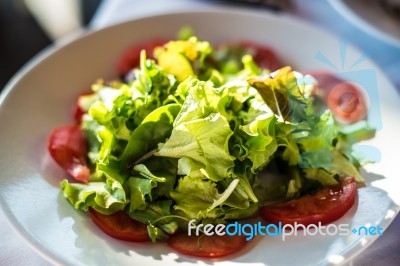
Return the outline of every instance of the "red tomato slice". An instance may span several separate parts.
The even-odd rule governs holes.
[[[265,45],[246,40],[238,40],[240,41],[235,41],[227,43],[224,43],[220,45],[221,48],[226,47],[242,47],[246,50],[245,53],[251,54],[255,62],[260,68],[265,68],[274,71],[281,67],[279,60],[276,54],[273,49]]]
[[[351,124],[363,120],[367,114],[367,105],[360,89],[354,84],[343,80],[331,73],[326,71],[318,71],[309,73],[311,75],[318,81],[318,86],[315,93],[323,99],[335,117],[337,121],[346,124]]]
[[[134,68],[139,66],[140,62],[140,52],[145,49],[147,57],[153,59],[153,49],[158,46],[162,46],[169,41],[166,39],[155,39],[150,41],[149,41],[135,45],[126,50],[121,56],[117,62],[116,68],[118,75],[123,76],[129,71]]]
[[[51,133],[48,140],[48,149],[50,154],[57,164],[63,168],[66,172],[79,182],[87,183],[89,178],[90,171],[87,166],[86,159],[87,147],[84,134],[79,125],[70,125],[54,129]]]
[[[82,93],[81,93],[77,98],[73,107],[72,111],[72,115],[74,120],[77,124],[81,124],[82,120],[82,115],[86,113],[79,105],[79,99],[82,95],[83,96],[89,95],[93,93],[92,91],[87,91]]]
[[[149,241],[149,238],[146,225],[130,218],[127,214],[121,211],[110,215],[105,215],[98,212],[90,208],[89,211],[89,215],[94,223],[105,233],[110,236],[114,238],[126,241],[137,242],[142,242]]]
[[[236,252],[242,249],[246,245],[247,241],[245,236],[232,236],[226,235],[220,236],[216,235],[208,236],[189,236],[184,233],[178,233],[170,237],[170,238],[167,242],[170,247],[174,250],[180,253],[187,255],[199,257],[215,258],[220,257],[226,256]]]
[[[258,65],[258,66],[262,68],[266,68],[272,71],[274,71],[280,68],[280,64],[277,56],[275,52],[270,48],[264,45],[259,44],[252,42],[246,41],[242,41],[241,44],[245,46],[248,49],[253,49],[255,50],[255,54],[253,56],[254,60]]]
[[[261,217],[267,222],[277,224],[280,222],[283,224],[293,224],[296,222],[305,226],[312,224],[328,224],[342,217],[351,207],[355,201],[357,193],[356,184],[354,178],[345,178],[340,184],[333,186],[326,187],[312,195],[308,195],[283,203],[272,205],[263,206],[260,210]]]

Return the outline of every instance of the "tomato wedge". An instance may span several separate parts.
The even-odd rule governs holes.
[[[258,66],[262,68],[266,68],[272,71],[274,71],[280,68],[280,64],[277,56],[275,52],[270,48],[264,45],[263,45],[248,41],[243,41],[242,40],[241,45],[245,46],[247,49],[254,50],[255,52],[253,56],[254,60],[258,65]]]
[[[139,66],[140,62],[140,52],[145,49],[147,58],[153,58],[153,49],[159,46],[162,46],[169,41],[166,39],[155,39],[135,45],[127,49],[121,56],[117,62],[116,69],[119,76],[124,76],[132,69]]]
[[[87,165],[86,159],[87,147],[84,134],[79,125],[74,124],[54,129],[50,134],[48,141],[48,149],[50,154],[57,164],[60,166],[70,175],[76,180],[80,182],[87,183],[89,178],[90,171]]]
[[[336,76],[332,73],[325,71],[317,71],[308,73],[318,80],[318,85],[316,93],[324,100],[336,119],[338,121],[345,124],[352,124],[365,118],[367,114],[367,105],[360,88],[353,83],[345,81]]]
[[[217,235],[205,236],[190,236],[184,233],[178,233],[170,237],[167,242],[170,247],[174,250],[180,253],[187,255],[199,257],[214,258],[226,256],[234,253],[242,249],[246,245],[247,241],[245,236],[233,236],[225,235],[221,236]]]
[[[305,226],[318,223],[325,224],[333,222],[343,216],[351,207],[355,201],[357,193],[356,184],[354,178],[349,177],[342,180],[338,185],[326,187],[312,195],[306,195],[296,199],[283,203],[272,205],[263,206],[260,210],[261,217],[267,222],[277,224],[280,222],[283,224],[293,224],[296,222]]]
[[[110,215],[105,215],[100,213],[96,211],[89,207],[89,215],[92,220],[103,232],[112,237],[121,240],[135,242],[142,242],[149,241],[149,238],[146,225],[130,218],[127,214],[121,211],[115,213]]]

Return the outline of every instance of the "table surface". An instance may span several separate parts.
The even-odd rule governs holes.
[[[326,1],[292,0],[292,8],[285,11],[302,20],[311,23],[348,41],[362,52],[379,66],[395,86],[400,93],[400,47],[393,44],[363,29],[358,28],[348,20],[344,18]],[[213,3],[217,1],[181,0],[166,1],[162,0],[143,1],[135,0],[103,0],[90,24],[91,29],[97,29],[129,19],[142,16],[178,10],[186,10],[190,8],[211,8],[216,5],[225,5],[221,2]],[[0,210],[0,265],[51,265],[37,254],[11,227]],[[349,264],[354,265],[397,265],[400,260],[400,248],[399,244],[400,234],[400,215],[392,223],[385,231],[383,236],[378,239]]]

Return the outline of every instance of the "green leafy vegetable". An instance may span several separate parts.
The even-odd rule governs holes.
[[[127,205],[128,201],[126,198],[126,194],[120,183],[116,181],[111,178],[107,178],[106,182],[90,182],[87,184],[73,183],[69,183],[66,180],[62,181],[61,186],[64,191],[65,196],[76,209],[81,209],[86,210],[90,207],[94,208],[95,210],[104,214],[110,214],[123,209]]]
[[[166,143],[160,145],[159,149],[154,156],[160,156],[176,158],[185,158],[195,162],[196,167],[202,167],[199,170],[203,169],[202,173],[205,177],[215,181],[224,180],[234,165],[234,157],[229,155],[228,146],[228,141],[233,132],[230,130],[229,125],[224,117],[219,114],[213,114],[203,119],[194,120],[180,124],[173,129],[171,136]],[[183,168],[179,165],[183,162],[178,161],[178,167]]]
[[[306,119],[306,112],[305,110],[309,101],[306,97],[305,92],[300,90],[300,87],[298,86],[297,79],[290,67],[285,67],[273,73],[266,77],[255,77],[249,79],[249,83],[258,90],[264,100],[274,113],[286,121],[300,122]]]
[[[310,76],[304,76],[288,67],[272,72],[258,67],[251,56],[238,47],[230,46],[216,52],[210,44],[188,35],[190,31],[184,30],[181,40],[173,41],[155,49],[155,60],[147,59],[145,52],[141,53],[140,67],[133,69],[134,79],[128,82],[117,80],[108,83],[101,81],[93,85],[93,94],[81,97],[79,102],[85,113],[81,126],[85,133],[88,145],[88,156],[92,171],[89,184],[70,183],[65,179],[61,184],[66,198],[75,208],[85,210],[91,207],[104,215],[123,210],[132,218],[147,225],[148,234],[152,241],[163,240],[180,228],[185,230],[184,223],[192,219],[205,223],[226,223],[232,219],[241,219],[253,216],[266,200],[281,200],[293,198],[315,191],[324,186],[336,184],[341,176],[354,176],[359,183],[365,182],[358,170],[367,159],[354,151],[353,144],[372,137],[375,133],[364,120],[352,125],[344,125],[337,123],[329,110],[320,111],[320,106],[315,107],[316,97],[311,93],[317,82]]]

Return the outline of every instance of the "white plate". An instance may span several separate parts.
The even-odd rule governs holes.
[[[367,170],[372,172],[366,175],[368,186],[359,190],[358,204],[336,223],[347,223],[352,226],[379,225],[386,229],[398,212],[400,203],[396,153],[400,140],[396,135],[400,129],[398,121],[399,111],[399,98],[393,87],[375,65],[367,60],[357,61],[361,54],[351,47],[346,47],[336,38],[287,16],[234,9],[217,9],[213,11],[196,11],[162,15],[140,19],[104,29],[58,47],[53,47],[40,54],[23,69],[8,85],[1,97],[0,118],[1,129],[0,134],[1,145],[0,156],[0,201],[5,214],[16,229],[41,254],[53,263],[71,265],[191,265],[195,264],[204,265],[212,264],[221,265],[305,265],[344,262],[356,255],[375,240],[377,236],[359,236],[352,234],[344,236],[293,236],[283,241],[277,237],[264,237],[256,239],[244,252],[221,260],[202,260],[178,255],[163,244],[141,244],[118,241],[106,236],[94,226],[84,213],[74,210],[59,192],[58,184],[65,175],[50,159],[46,150],[46,140],[51,129],[71,121],[69,111],[76,95],[98,78],[110,79],[115,76],[114,68],[116,59],[124,49],[133,43],[157,37],[174,37],[182,25],[191,25],[201,39],[217,42],[229,39],[250,39],[271,45],[281,56],[284,62],[301,71],[329,68],[326,58],[344,74],[357,79],[359,73],[369,73],[374,88],[379,90],[380,108],[382,124],[375,139],[369,143],[381,151],[381,162]],[[376,95],[369,100],[377,101]]]
[[[387,13],[377,0],[329,0],[329,3],[346,19],[351,23],[365,32],[374,36],[379,39],[396,46],[400,48],[400,20],[393,17]]]

